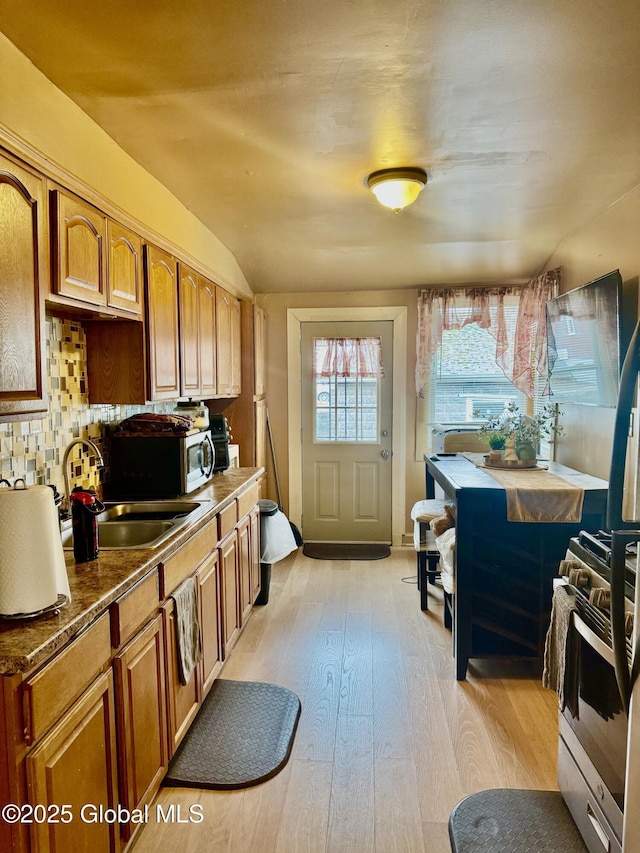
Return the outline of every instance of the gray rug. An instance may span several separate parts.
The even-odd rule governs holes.
[[[391,555],[390,547],[384,544],[368,543],[352,543],[305,543],[303,549],[304,555],[313,559],[328,560],[374,560],[383,559]]]
[[[449,831],[452,853],[548,853],[589,853],[560,792],[500,789],[493,789],[475,793],[462,800],[452,811],[449,821]]]
[[[214,684],[189,731],[171,761],[163,784],[184,787],[219,789],[235,789],[256,785],[272,777],[284,767],[289,758],[301,709],[300,700],[296,694],[280,686],[259,682],[248,682],[218,679]]]

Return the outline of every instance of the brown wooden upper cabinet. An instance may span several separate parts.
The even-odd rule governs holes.
[[[108,305],[138,316],[143,312],[142,254],[142,242],[139,235],[112,220],[107,220],[108,259],[107,280],[107,289]]]
[[[240,300],[236,298],[232,298],[231,303],[231,396],[238,397],[241,393],[241,309]]]
[[[236,298],[221,288],[216,288],[216,343],[217,365],[217,397],[229,397],[238,396],[241,392],[241,325],[240,300]]]
[[[201,399],[208,399],[217,395],[216,372],[216,289],[214,285],[203,277],[199,277],[199,343],[200,365]]]
[[[231,384],[232,380],[231,373],[231,295],[217,286],[216,291],[216,343],[217,365],[217,392],[220,397],[231,397]]]
[[[105,215],[81,199],[57,189],[51,191],[53,267],[53,278],[52,285],[54,294],[76,299],[94,306],[107,306],[106,232],[107,222]]]
[[[92,320],[86,324],[89,398],[92,403],[141,404],[146,401],[173,400],[183,397],[205,400],[239,394],[240,380],[240,330],[235,327],[239,315],[240,301],[154,245],[144,244],[144,276],[146,288],[146,323],[105,320]],[[226,383],[220,391],[217,386],[219,365]],[[218,324],[218,306],[221,310]]]
[[[216,370],[215,285],[183,264],[179,264],[180,338],[181,370],[181,395],[185,397],[207,399],[216,395]]]
[[[0,419],[21,419],[40,416],[47,410],[44,370],[43,315],[43,294],[48,285],[48,268],[49,260],[47,234],[46,192],[43,178],[0,153]]]
[[[179,264],[179,308],[180,330],[180,354],[181,358],[180,377],[180,395],[193,398],[199,395],[201,386],[200,377],[199,328],[198,318],[199,312],[199,287],[198,274],[182,264]]]
[[[265,313],[263,309],[257,306],[253,306],[254,359],[254,394],[259,397],[264,397],[266,388],[265,381],[266,345],[266,324]]]
[[[176,399],[181,395],[180,381],[179,333],[178,283],[177,262],[170,254],[150,244],[145,244],[145,271],[147,314],[147,336],[149,391],[149,400]]]
[[[265,396],[265,360],[266,322],[264,310],[247,300],[240,300],[241,334],[242,393],[233,399],[225,403],[224,411],[231,425],[234,438],[240,446],[240,466],[245,467],[260,467],[266,465],[267,435],[266,425],[267,407]]]

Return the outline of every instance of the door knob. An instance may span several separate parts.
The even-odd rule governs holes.
[[[390,455],[389,451],[387,450],[382,450],[380,454],[383,459],[388,459]]]

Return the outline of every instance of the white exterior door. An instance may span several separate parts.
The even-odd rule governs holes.
[[[305,541],[366,542],[391,543],[392,470],[391,466],[393,386],[393,323],[389,321],[370,322],[303,322],[301,328],[302,387],[301,391],[302,455],[302,533]],[[340,376],[313,376],[313,346],[322,347],[323,339],[380,338],[384,377]]]

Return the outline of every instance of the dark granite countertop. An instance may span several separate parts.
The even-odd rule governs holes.
[[[86,563],[75,563],[72,552],[65,551],[66,563],[71,595],[71,601],[56,612],[25,620],[0,618],[0,674],[7,675],[28,671],[44,662],[106,610],[109,606],[197,531],[210,522],[213,517],[264,472],[264,468],[231,468],[215,475],[209,484],[188,497],[203,500],[211,500],[211,506],[191,524],[177,532],[158,547],[151,549],[102,550],[97,560]]]

